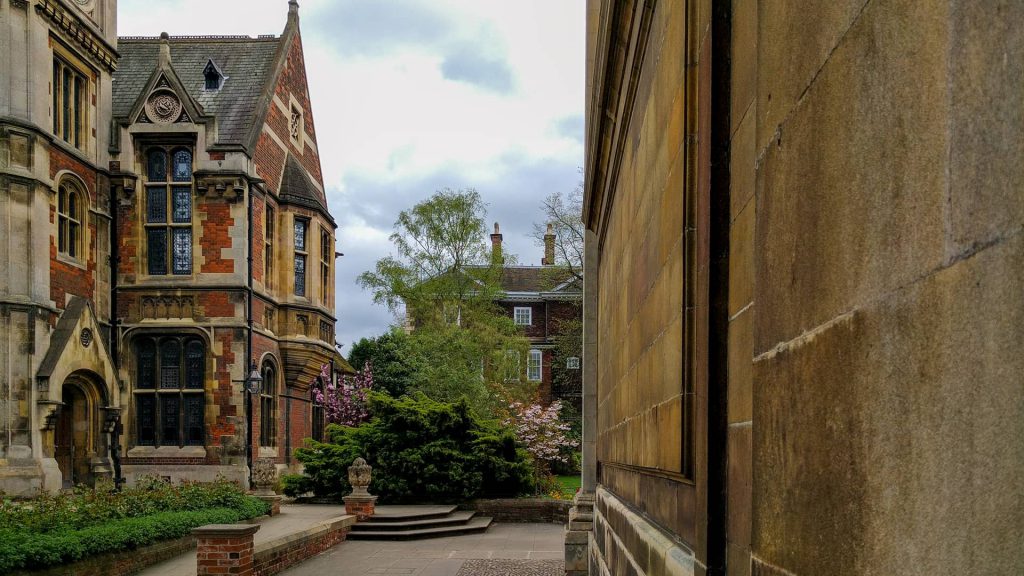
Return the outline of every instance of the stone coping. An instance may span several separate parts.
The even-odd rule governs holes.
[[[192,533],[198,537],[221,536],[239,537],[253,534],[260,529],[260,524],[211,524],[193,528]]]
[[[351,527],[356,521],[356,517],[352,515],[342,515],[319,523],[302,530],[285,535],[256,545],[253,553],[258,556],[272,553],[289,548],[296,542],[303,540],[311,539],[332,531]]]

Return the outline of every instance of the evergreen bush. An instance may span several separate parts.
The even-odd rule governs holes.
[[[358,427],[327,426],[328,442],[308,441],[307,446],[296,451],[296,456],[304,465],[305,477],[287,476],[284,482],[285,494],[294,495],[311,490],[318,496],[338,498],[350,492],[346,471],[356,457],[364,457],[373,468],[370,492],[379,496],[382,503],[441,503],[458,502],[476,498],[513,497],[533,491],[532,468],[529,455],[518,447],[511,431],[496,424],[476,419],[465,399],[452,403],[437,402],[423,395],[395,399],[379,393],[370,397],[371,421]]]

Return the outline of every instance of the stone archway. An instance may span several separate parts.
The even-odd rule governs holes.
[[[69,488],[80,484],[93,485],[98,475],[109,475],[108,441],[103,432],[105,416],[103,408],[107,406],[106,388],[96,376],[90,373],[76,372],[68,377],[61,386],[61,399],[62,405],[57,419],[54,436],[54,455],[63,478],[63,488]]]

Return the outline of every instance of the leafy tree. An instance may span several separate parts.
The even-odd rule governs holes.
[[[579,446],[579,442],[568,435],[571,426],[561,420],[562,403],[558,399],[546,407],[536,403],[529,404],[513,402],[510,408],[511,415],[505,419],[504,424],[514,429],[518,440],[533,457],[536,485],[547,489],[553,483],[551,477],[551,466],[555,463],[568,463],[572,455],[572,450]]]
[[[404,307],[407,324],[414,329],[405,339],[392,335],[391,340],[405,349],[399,364],[409,372],[400,374],[406,386],[386,387],[392,393],[421,392],[436,400],[451,401],[464,396],[479,413],[494,415],[499,406],[507,406],[506,393],[519,398],[531,387],[518,376],[508,383],[504,376],[516,359],[526,353],[527,343],[513,322],[495,302],[495,297],[501,292],[500,279],[503,267],[514,260],[510,255],[492,252],[487,240],[486,207],[477,191],[444,189],[399,215],[391,238],[396,253],[378,261],[374,269],[359,276],[360,285],[373,292],[375,301],[397,311]]]
[[[411,350],[410,336],[398,328],[394,328],[378,337],[362,338],[351,347],[348,360],[356,370],[361,370],[368,363],[373,366],[374,376],[374,388],[397,398],[406,393],[413,384],[419,369]]]
[[[539,246],[544,246],[546,234],[555,234],[555,264],[557,268],[553,269],[552,281],[564,282],[566,276],[575,279],[582,287],[585,228],[582,221],[583,199],[583,184],[581,180],[573,190],[563,193],[555,192],[546,197],[541,204],[544,221],[533,225],[533,231],[531,235]]]

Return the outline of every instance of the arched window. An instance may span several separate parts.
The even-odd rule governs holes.
[[[58,227],[58,252],[72,258],[82,258],[83,193],[79,187],[70,179],[65,179],[58,187],[57,221]]]
[[[275,369],[272,363],[268,361],[263,364],[262,376],[263,378],[260,393],[260,446],[275,446],[275,437],[276,421],[275,417],[277,378]]]
[[[205,396],[205,344],[197,338],[185,336],[146,336],[135,339],[135,384],[134,388],[136,444],[142,446],[203,446],[205,442],[204,418]]]
[[[321,396],[316,392],[326,393],[326,387],[321,378],[318,377],[314,382],[313,389],[311,390],[312,404],[311,425],[312,439],[319,441],[324,441],[325,417],[325,411]]]

